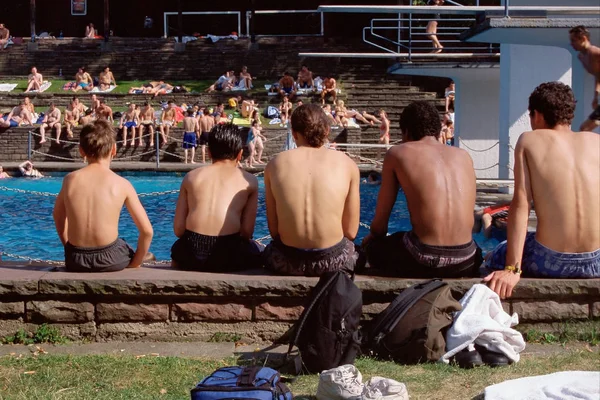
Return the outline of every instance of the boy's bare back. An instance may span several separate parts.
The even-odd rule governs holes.
[[[305,249],[328,248],[338,243],[346,234],[343,228],[344,211],[348,209],[351,202],[358,202],[358,188],[360,177],[357,165],[344,154],[324,148],[313,148],[299,147],[299,148],[281,153],[269,163],[265,172],[265,180],[269,182],[268,204],[270,203],[269,196],[273,196],[276,210],[277,225],[276,229],[283,243],[289,246]],[[275,216],[270,214],[269,222],[273,221]]]
[[[105,168],[93,164],[69,174],[64,178],[63,187],[59,196],[63,203],[67,218],[67,238],[72,245],[80,247],[98,247],[105,246],[115,241],[118,237],[118,228],[119,218],[123,205],[131,201],[133,195],[140,206],[139,201],[132,185],[125,179]]]
[[[209,236],[221,236],[240,233],[242,237],[251,238],[254,228],[258,198],[258,181],[255,176],[240,169],[218,163],[204,167],[198,168],[188,173],[183,181],[175,218],[175,234],[180,237],[186,230]]]

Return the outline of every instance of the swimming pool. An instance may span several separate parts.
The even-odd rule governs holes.
[[[41,179],[23,179],[19,178],[0,180],[0,251],[28,257],[52,260],[62,260],[64,256],[62,247],[55,230],[52,214],[55,197],[42,195],[1,190],[1,187],[58,194],[65,173],[51,173],[49,177]],[[176,238],[173,232],[173,219],[178,194],[170,194],[141,196],[141,200],[148,214],[154,228],[154,238],[150,249],[160,261],[170,259],[170,248]],[[140,172],[130,172],[120,174],[131,182],[139,194],[178,190],[185,173]],[[369,225],[374,214],[378,190],[378,186],[360,185],[361,207],[361,221]],[[400,192],[390,220],[390,232],[410,229],[410,222],[404,195]],[[268,230],[265,209],[263,179],[259,178],[260,191],[259,196],[259,205],[254,238],[260,238],[268,235]],[[120,235],[134,247],[137,239],[137,230],[127,211],[123,208],[119,225]],[[479,233],[473,237],[484,251],[491,250],[498,243],[493,239],[487,240]],[[368,233],[368,229],[360,226],[357,243]],[[3,255],[4,260],[10,258]]]

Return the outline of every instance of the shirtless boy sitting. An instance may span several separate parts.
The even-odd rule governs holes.
[[[299,88],[312,88],[314,85],[313,79],[313,75],[306,65],[302,65],[300,70],[298,74],[297,82]]]
[[[108,66],[107,65],[99,75],[99,89],[102,91],[108,90],[112,84],[117,87],[117,84],[113,74]]]
[[[27,87],[25,91],[26,93],[31,91],[33,90],[38,91],[40,90],[43,83],[43,78],[42,74],[38,72],[36,67],[32,67],[31,72],[31,73],[28,77],[28,83]]]
[[[341,152],[331,151],[323,147],[329,134],[329,122],[320,106],[313,104],[299,106],[291,115],[292,133],[298,148],[280,153],[268,163],[265,172],[266,207],[269,230],[273,240],[264,251],[265,266],[272,271],[289,275],[319,276],[327,272],[338,270],[352,272],[356,267],[358,256],[353,241],[358,231],[360,209],[359,186],[360,179],[358,167],[351,159]]]
[[[106,121],[97,121],[83,127],[80,136],[80,153],[87,161],[87,166],[66,176],[56,200],[53,215],[58,235],[65,248],[65,266],[68,271],[77,272],[101,272],[118,271],[128,267],[135,268],[141,266],[142,262],[153,257],[148,251],[153,235],[152,226],[133,186],[127,180],[110,171],[110,162],[116,153],[115,134],[111,125]],[[139,231],[137,248],[135,252],[124,240],[119,238],[118,226],[122,205],[126,206]]]
[[[54,102],[52,102],[49,107],[40,127],[40,135],[41,137],[40,144],[45,143],[45,130],[48,129],[52,132],[52,130],[56,130],[56,143],[60,143],[61,123],[61,111],[56,107]]]
[[[424,101],[415,101],[405,108],[400,119],[403,143],[392,147],[385,156],[382,172],[382,180],[374,218],[371,224],[371,232],[363,241],[370,267],[379,269],[386,275],[421,278],[450,278],[476,276],[482,260],[481,250],[471,238],[474,221],[473,213],[476,195],[476,179],[472,160],[466,151],[441,144],[438,140],[441,126],[438,112],[433,105]],[[406,232],[398,232],[387,237],[389,219],[400,188],[404,190],[413,230]]]
[[[542,83],[534,90],[529,99],[529,112],[532,131],[523,133],[519,138],[515,149],[514,182],[514,193],[508,215],[507,235],[509,241],[499,244],[486,260],[486,266],[500,271],[494,271],[483,280],[502,298],[510,297],[513,289],[520,279],[521,272],[528,276],[555,278],[600,278],[600,136],[591,132],[571,132],[571,122],[574,117],[575,101],[571,87],[559,82]],[[536,232],[527,233],[528,220],[532,201],[534,203],[538,222]]]
[[[292,100],[296,93],[295,86],[295,82],[292,76],[287,72],[285,72],[283,77],[279,80],[279,93],[282,98],[288,96]]]
[[[236,167],[242,157],[243,143],[239,129],[232,124],[216,125],[211,132],[208,145],[213,160],[213,164],[193,170],[186,175],[181,186],[174,219],[174,231],[178,239],[171,248],[172,266],[183,269],[214,272],[228,272],[261,266],[259,247],[251,240],[254,231],[258,199],[258,182],[256,177]]]
[[[154,146],[154,125],[155,111],[149,102],[145,102],[143,107],[140,111],[139,116],[139,134],[141,139],[144,133],[144,127],[148,131],[150,139],[150,147]]]
[[[90,92],[93,88],[93,80],[89,73],[85,69],[84,67],[80,67],[76,75],[75,74],[76,86],[72,90],[76,92],[82,89]]]
[[[68,107],[65,111],[64,117],[64,121],[67,132],[68,138],[73,138],[73,128],[78,126],[81,116],[78,108],[73,106],[69,109]]]
[[[8,40],[10,36],[10,33],[3,23],[0,23],[0,51],[3,51],[5,47],[8,43]]]
[[[127,110],[124,112],[120,121],[119,129],[122,129],[123,144],[127,146],[127,130],[131,129],[132,136],[130,145],[133,146],[135,145],[136,131],[138,124],[138,115],[134,103],[130,103]],[[138,141],[138,145],[141,146],[143,145],[140,133]]]
[[[323,86],[321,94],[321,100],[322,104],[325,104],[325,99],[327,96],[331,96],[334,104],[336,103],[337,93],[337,86],[336,81],[334,78],[330,77],[326,77],[323,82]]]
[[[169,100],[166,107],[161,114],[161,118],[160,131],[163,142],[163,144],[167,143],[167,138],[169,135],[170,129],[172,126],[176,126],[176,116],[175,103],[171,100]]]

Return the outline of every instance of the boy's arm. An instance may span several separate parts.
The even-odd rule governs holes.
[[[395,170],[395,156],[391,154],[393,151],[388,151],[385,157],[382,170],[382,181],[377,201],[375,215],[371,225],[370,234],[363,241],[363,246],[372,236],[383,236],[387,234],[390,214],[395,203],[400,185],[396,177]]]
[[[528,221],[532,196],[530,176],[523,142],[530,136],[530,133],[525,133],[520,136],[515,149],[514,178],[514,195],[509,210],[507,228],[507,249],[506,253],[505,266],[521,266],[524,245],[526,237]],[[483,279],[488,283],[489,287],[503,299],[510,297],[513,289],[520,280],[520,275],[511,271],[505,270],[493,272]]]
[[[278,235],[278,218],[276,208],[276,202],[273,194],[271,189],[271,185],[270,178],[273,160],[265,168],[264,178],[265,190],[266,211],[267,217],[268,227],[271,237],[275,239]]]
[[[53,217],[57,233],[61,242],[64,246],[68,241],[68,231],[66,209],[64,198],[65,197],[64,193],[65,187],[69,180],[68,176],[63,180],[63,185],[56,199],[53,211]]]
[[[177,202],[176,207],[174,219],[174,233],[178,238],[182,237],[185,232],[186,228],[186,221],[188,213],[189,208],[187,202],[186,178],[185,177],[181,185]]]
[[[355,239],[358,232],[360,219],[360,196],[359,191],[360,177],[360,173],[358,168],[354,162],[348,159],[348,164],[351,169],[351,179],[348,194],[345,203],[342,218],[342,223],[343,233],[345,237],[352,241]]]
[[[241,226],[240,233],[243,238],[248,239],[252,239],[254,231],[257,212],[258,200],[258,181],[256,177],[252,175],[249,179],[251,179],[251,184],[249,190],[250,192],[245,206],[242,213],[241,218]]]
[[[130,263],[129,268],[135,268],[140,267],[150,247],[153,235],[153,229],[148,217],[143,206],[140,201],[138,196],[135,190],[131,184],[123,179],[123,184],[126,185],[126,195],[125,204],[139,232],[137,247],[133,258]]]
[[[22,175],[23,174],[25,173],[25,166],[29,164],[30,162],[31,161],[27,160],[25,161],[18,166],[19,169]]]

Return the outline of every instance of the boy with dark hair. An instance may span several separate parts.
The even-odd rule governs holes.
[[[252,240],[255,224],[258,200],[258,179],[253,175],[236,167],[242,158],[243,142],[239,128],[231,124],[217,125],[211,130],[208,141],[209,151],[213,164],[198,168],[186,174],[181,186],[174,219],[174,232],[178,239],[171,248],[172,266],[176,268],[209,272],[229,272],[261,266],[260,247]]]
[[[482,260],[481,250],[472,239],[471,233],[474,222],[473,212],[476,194],[476,179],[472,161],[467,151],[441,144],[438,140],[441,128],[439,113],[433,105],[423,101],[416,101],[406,107],[401,116],[400,124],[404,143],[392,147],[386,154],[383,165],[381,186],[378,197],[375,216],[371,224],[371,232],[363,241],[370,266],[390,275],[420,278],[448,278],[476,276]],[[387,236],[389,219],[400,188],[404,190],[413,230],[406,232],[400,232]]]
[[[583,26],[576,26],[569,31],[570,37],[570,42],[573,49],[579,52],[578,57],[584,67],[595,79],[595,90],[592,105],[593,112],[589,116],[587,120],[580,127],[580,131],[591,131],[597,128],[600,124],[600,108],[599,104],[600,90],[600,48],[591,44],[589,31]]]
[[[486,260],[486,266],[499,271],[493,272],[484,279],[501,298],[510,297],[515,286],[519,281],[521,273],[536,277],[561,278],[600,278],[600,136],[591,132],[572,132],[570,126],[575,112],[575,101],[572,90],[565,84],[558,82],[542,83],[534,90],[529,99],[530,120],[533,131],[522,133],[515,148],[514,181],[514,193],[508,216],[507,233],[508,240],[499,244]],[[538,222],[536,232],[527,233],[528,218],[533,200]]]
[[[152,258],[152,254],[148,252],[153,234],[152,226],[133,186],[127,180],[110,171],[110,163],[116,152],[115,133],[110,123],[104,120],[98,120],[83,127],[80,134],[80,154],[87,160],[88,166],[69,174],[64,178],[62,188],[56,199],[53,215],[58,235],[65,248],[65,265],[68,270],[74,272],[101,272],[118,271],[127,267],[132,268],[140,267],[142,262]],[[126,206],[139,232],[136,252],[122,239],[118,235],[119,215],[124,204]]]
[[[183,121],[183,125],[184,133],[182,146],[184,150],[184,163],[188,164],[188,150],[191,150],[191,157],[190,162],[195,165],[195,150],[200,128],[198,120],[194,116],[194,112],[193,108],[187,109],[187,114]]]
[[[291,115],[292,133],[298,148],[278,154],[265,168],[265,185],[268,226],[273,241],[265,249],[265,266],[269,269],[282,274],[290,275],[319,276],[327,272],[339,270],[351,273],[356,267],[358,256],[353,241],[358,231],[360,208],[359,186],[360,180],[359,170],[355,163],[343,153],[328,150],[324,145],[330,132],[330,124],[321,107],[315,104],[299,106]]]

